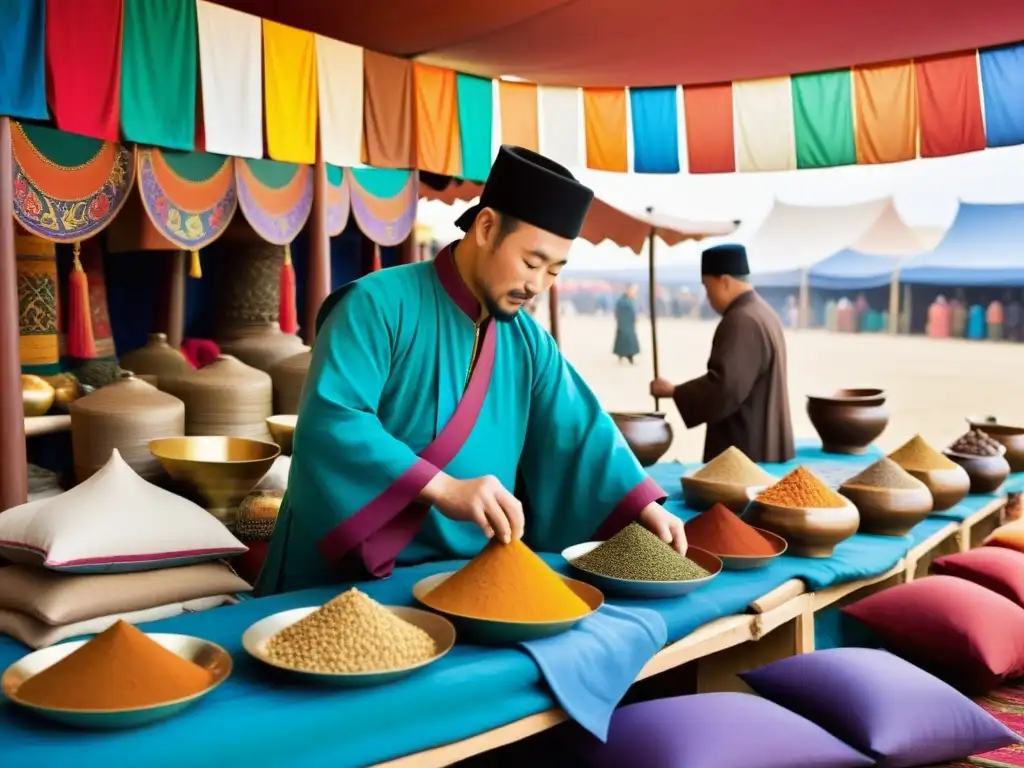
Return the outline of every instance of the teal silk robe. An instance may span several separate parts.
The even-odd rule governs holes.
[[[417,502],[418,495],[440,470],[465,480],[493,474],[523,502],[526,509],[524,541],[535,550],[555,552],[576,543],[609,536],[637,518],[643,508],[667,494],[646,475],[593,393],[561,355],[550,335],[525,311],[506,323],[489,319],[476,326],[482,310],[458,275],[449,246],[435,260],[378,271],[334,292],[321,309],[312,360],[300,405],[288,488],[257,590],[265,595],[369,576],[387,577],[395,565],[475,556],[487,542],[475,524],[455,522]]]

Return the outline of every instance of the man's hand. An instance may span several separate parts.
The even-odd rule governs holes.
[[[687,542],[683,522],[677,517],[666,510],[656,501],[647,506],[641,511],[638,522],[661,539],[672,546],[680,555],[685,555],[687,551]]]
[[[524,517],[522,505],[512,494],[505,489],[497,478],[489,476],[468,480],[459,480],[441,472],[424,489],[421,499],[430,503],[450,520],[476,523],[488,538],[496,536],[505,543],[522,538],[524,527]]]
[[[675,385],[667,379],[661,378],[657,378],[652,381],[650,385],[650,393],[653,397],[662,398],[670,398],[674,395]]]

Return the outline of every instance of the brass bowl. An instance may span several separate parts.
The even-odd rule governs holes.
[[[824,451],[828,453],[861,455],[865,453],[874,441],[881,435],[888,423],[889,415],[885,403],[885,391],[880,389],[841,389],[829,396],[807,395],[807,415],[821,439]]]
[[[56,395],[54,387],[42,378],[35,375],[21,374],[21,383],[24,417],[38,417],[46,414],[53,405]]]
[[[1005,456],[1006,450],[1004,445],[1002,449],[999,454],[992,456],[977,456],[959,453],[948,450],[944,452],[946,456],[964,469],[969,477],[969,494],[991,494],[998,490],[1010,475],[1010,466]]]
[[[272,443],[244,438],[213,436],[159,438],[149,443],[150,452],[156,457],[171,478],[195,489],[204,500],[208,511],[230,528],[235,524],[239,504],[264,476],[280,453],[280,447]]]
[[[917,488],[888,489],[848,484],[841,485],[838,491],[857,507],[860,517],[859,532],[898,537],[904,536],[931,513],[933,501],[928,487],[921,483]]]
[[[44,380],[54,388],[55,396],[53,407],[60,412],[67,413],[70,405],[79,398],[81,393],[78,381],[73,375],[64,373],[52,376],[44,377]]]
[[[698,512],[702,512],[712,507],[715,503],[720,503],[738,515],[742,514],[749,502],[751,488],[755,488],[758,492],[765,487],[776,482],[776,478],[758,486],[748,486],[740,484],[706,480],[691,476],[684,475],[680,478],[684,500],[687,507]]]
[[[779,535],[789,543],[789,555],[813,558],[831,558],[836,545],[857,533],[860,519],[857,507],[846,498],[843,508],[798,508],[784,507],[760,502],[755,499],[751,500],[743,516],[744,521],[751,525]]]
[[[926,485],[933,498],[932,512],[940,512],[950,509],[964,499],[970,490],[970,479],[964,468],[958,465],[952,468],[933,470],[919,470],[903,467],[908,473]]]
[[[646,467],[655,464],[668,450],[672,443],[673,435],[671,427],[666,420],[664,413],[613,413],[609,414],[622,433],[627,443],[642,466]]]
[[[276,415],[266,418],[266,423],[272,438],[281,447],[281,455],[288,456],[292,456],[293,437],[297,422],[297,415],[291,414],[283,414],[281,415]]]
[[[1024,427],[1019,427],[1000,424],[992,417],[968,417],[967,421],[971,428],[982,431],[1006,447],[1005,457],[1010,467],[1011,472],[1024,472]]]

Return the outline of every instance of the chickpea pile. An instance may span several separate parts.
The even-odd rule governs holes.
[[[335,598],[313,613],[270,638],[266,648],[268,658],[277,664],[298,670],[319,673],[366,673],[399,669],[427,661],[437,653],[436,643],[425,631],[401,619],[360,591],[353,588]]]

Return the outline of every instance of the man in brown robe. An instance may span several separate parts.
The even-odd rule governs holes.
[[[759,297],[747,281],[749,269],[744,246],[729,244],[706,249],[702,256],[702,278],[710,306],[722,316],[714,336],[706,374],[677,386],[662,377],[651,382],[651,394],[656,397],[672,397],[687,428],[707,424],[704,461],[709,461],[730,446],[735,446],[756,462],[782,462],[793,458],[795,454],[787,387],[787,354],[783,330],[776,312]]]

